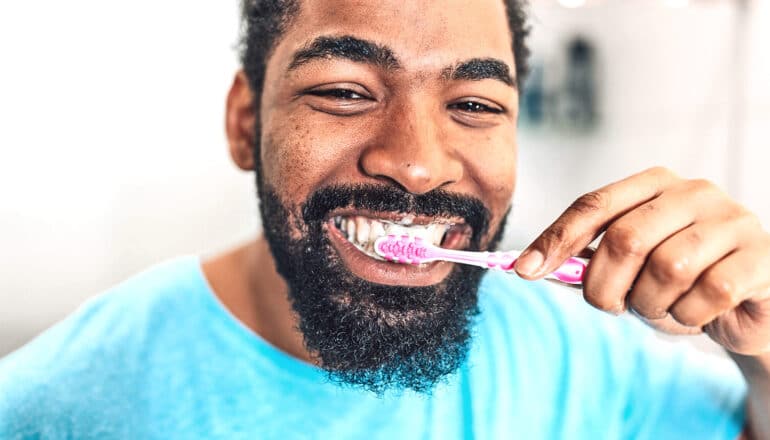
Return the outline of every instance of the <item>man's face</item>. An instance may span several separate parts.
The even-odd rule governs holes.
[[[370,248],[373,238],[389,228],[427,236],[447,248],[485,249],[496,243],[510,204],[515,182],[517,98],[511,40],[503,1],[418,0],[327,0],[305,1],[268,61],[260,112],[261,131],[259,185],[264,229],[280,273],[286,278],[307,346],[335,378],[377,390],[396,385],[424,390],[458,367],[465,355],[472,317],[476,312],[476,291],[481,271],[445,262],[416,267],[378,261],[360,250]]]

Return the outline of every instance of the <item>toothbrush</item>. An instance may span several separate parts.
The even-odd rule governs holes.
[[[522,251],[494,252],[477,252],[446,249],[436,246],[420,237],[412,236],[406,234],[400,235],[392,234],[378,238],[375,242],[373,251],[386,260],[399,263],[416,265],[436,261],[445,261],[470,265],[509,272],[513,270],[513,266]],[[588,260],[583,258],[571,257],[553,273],[546,275],[544,279],[572,287],[581,288]]]

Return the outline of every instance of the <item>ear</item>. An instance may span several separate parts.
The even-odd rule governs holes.
[[[244,72],[240,70],[236,74],[227,98],[225,127],[229,145],[229,149],[232,159],[237,166],[245,171],[254,171],[255,126],[256,119],[254,108],[253,95],[250,88],[248,80]]]

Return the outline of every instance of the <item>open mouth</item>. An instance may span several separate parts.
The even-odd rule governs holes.
[[[470,228],[462,223],[456,223],[446,219],[436,219],[429,221],[417,222],[415,217],[410,215],[404,216],[398,220],[379,219],[361,215],[353,215],[345,216],[339,215],[333,217],[333,224],[351,244],[366,255],[379,260],[386,261],[374,251],[374,243],[378,238],[388,235],[407,235],[420,238],[436,246],[448,248],[455,248],[463,242],[465,238],[469,237]]]
[[[367,280],[384,284],[403,285],[401,284],[422,285],[434,284],[441,281],[451,271],[452,263],[437,262],[414,265],[406,265],[387,261],[374,252],[374,243],[378,238],[391,234],[404,234],[420,238],[440,247],[451,249],[465,249],[470,243],[472,228],[461,219],[420,216],[405,214],[358,212],[336,212],[327,218],[326,227],[331,240],[347,267],[356,275]]]

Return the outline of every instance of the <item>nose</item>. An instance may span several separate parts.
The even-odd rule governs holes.
[[[359,159],[360,167],[365,175],[393,183],[412,194],[423,194],[459,181],[463,175],[462,163],[454,152],[441,125],[440,115],[426,108],[422,109],[415,105],[410,106],[404,105],[386,115],[387,122],[383,124],[379,134],[374,142],[364,150]]]

